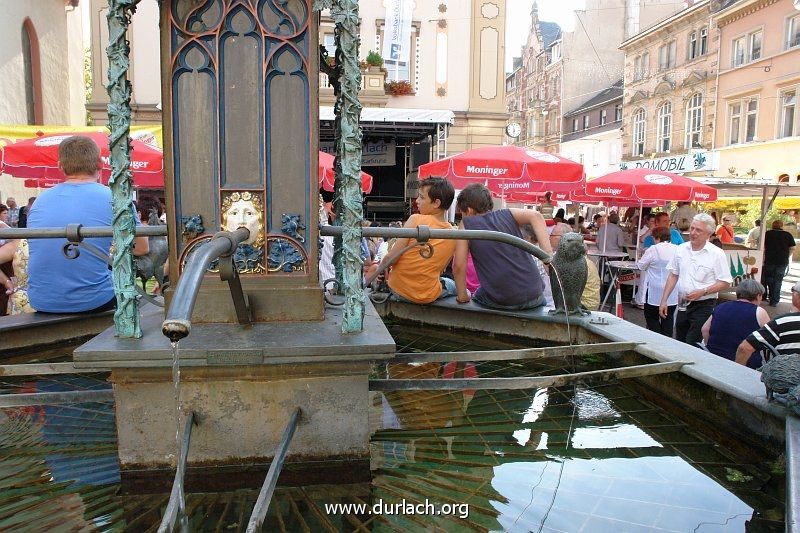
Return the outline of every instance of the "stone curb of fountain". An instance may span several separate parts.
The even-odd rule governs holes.
[[[638,353],[659,362],[685,361],[693,363],[682,368],[681,372],[694,379],[746,403],[768,414],[784,419],[789,415],[789,411],[780,405],[768,402],[764,386],[760,379],[760,374],[756,371],[705,351],[663,336],[607,313],[592,313],[605,317],[609,325],[599,325],[589,322],[581,326],[588,330],[614,341],[637,342],[643,343],[634,350]]]
[[[686,365],[679,371],[691,378],[754,407],[764,413],[784,420],[790,412],[778,404],[768,402],[765,389],[758,372],[700,349],[661,335],[605,312],[593,312],[590,317],[570,317],[569,324],[600,336],[610,341],[643,343],[636,348],[636,352],[657,362],[687,361],[694,364]],[[529,311],[501,311],[483,308],[472,302],[457,305],[454,298],[446,298],[427,305],[405,304],[398,302],[387,302],[392,311],[406,309],[397,316],[420,320],[431,319],[436,323],[435,308],[474,313],[480,315],[497,315],[549,323],[567,323],[566,317],[549,315],[547,308],[539,308]]]

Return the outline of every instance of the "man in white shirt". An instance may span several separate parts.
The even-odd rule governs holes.
[[[732,284],[732,279],[724,252],[708,240],[715,230],[715,224],[712,217],[703,213],[694,216],[689,229],[690,241],[680,245],[667,267],[669,273],[659,307],[660,316],[666,317],[668,311],[667,298],[677,284],[679,295],[683,295],[688,304],[685,310],[678,309],[675,326],[675,339],[694,346],[702,339],[702,326],[712,313],[719,291],[726,289]]]

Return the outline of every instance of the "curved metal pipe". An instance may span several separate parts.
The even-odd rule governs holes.
[[[503,232],[484,230],[460,230],[432,229],[426,225],[421,225],[416,228],[377,228],[365,227],[361,229],[363,237],[412,238],[423,243],[431,239],[489,240],[509,244],[527,252],[549,265],[553,257],[537,246],[523,239]],[[324,226],[320,228],[320,236],[338,236],[342,235],[344,228],[340,226]]]
[[[0,239],[38,239],[71,238],[78,241],[88,238],[101,237],[113,237],[113,226],[83,226],[79,224],[71,224],[65,227],[29,228],[0,228]],[[135,236],[167,236],[167,226],[163,225],[156,226],[136,226],[134,230]]]
[[[185,268],[179,280],[165,319],[162,324],[162,333],[174,343],[189,335],[191,327],[191,316],[203,278],[212,262],[217,259],[233,255],[238,245],[248,239],[250,231],[245,228],[239,228],[232,232],[225,231],[219,232],[207,243],[199,248],[190,255],[186,262]]]

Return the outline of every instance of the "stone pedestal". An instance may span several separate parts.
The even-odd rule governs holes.
[[[302,409],[302,415],[288,452],[287,461],[342,459],[362,459],[368,457],[368,361],[354,364],[340,363],[189,367],[181,371],[182,428],[188,411],[196,412],[198,424],[192,431],[189,459],[191,465],[217,466],[269,461],[278,445],[287,422],[296,405]],[[149,469],[175,466],[176,446],[175,392],[170,369],[119,369],[112,372],[114,390],[120,466],[124,469]]]
[[[363,332],[346,336],[340,333],[341,309],[328,308],[323,322],[260,323],[247,328],[230,324],[197,324],[180,344],[182,424],[190,410],[197,414],[198,425],[193,429],[188,459],[191,466],[229,466],[268,462],[272,458],[293,409],[299,406],[303,412],[288,453],[287,463],[367,459],[369,454],[368,379],[371,363],[392,358],[396,345],[373,308],[369,304]],[[143,318],[144,337],[140,340],[115,338],[111,328],[74,351],[75,367],[111,367],[121,470],[174,468],[177,449],[175,391],[172,379],[172,353],[169,341],[160,333],[161,311],[151,307]]]

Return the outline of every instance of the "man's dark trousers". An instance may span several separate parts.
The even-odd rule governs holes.
[[[712,313],[715,305],[716,299],[708,299],[698,301],[690,302],[686,311],[680,311],[676,313],[675,338],[680,341],[691,345],[697,347],[702,338],[702,334],[701,330],[703,325]]]
[[[781,288],[782,283],[788,264],[780,265],[763,263],[762,283],[766,290],[765,299],[767,299],[769,304],[773,306],[777,305],[780,300]]]

